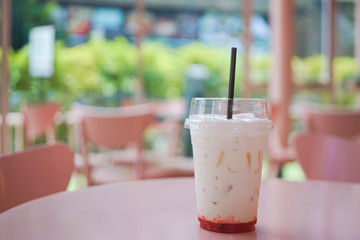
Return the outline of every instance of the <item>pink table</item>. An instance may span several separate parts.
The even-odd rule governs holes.
[[[175,179],[149,180],[117,183],[93,187],[75,192],[64,192],[32,201],[19,206],[0,214],[0,239],[120,239],[154,239],[158,240],[225,239],[333,239],[360,239],[360,184],[331,183],[323,181],[289,182],[275,179],[263,181],[260,196],[258,223],[254,232],[239,234],[223,234],[210,232],[200,229],[196,214],[193,178],[179,178]]]

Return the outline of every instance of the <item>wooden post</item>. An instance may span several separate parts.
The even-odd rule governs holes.
[[[144,101],[145,96],[144,89],[144,81],[142,72],[143,70],[143,64],[142,43],[147,31],[144,20],[145,20],[145,0],[136,0],[135,3],[135,14],[137,19],[137,23],[138,27],[135,38],[136,48],[137,60],[136,67],[135,88],[134,99],[136,103],[140,103]]]
[[[355,36],[354,42],[355,56],[357,64],[358,70],[360,67],[360,0],[354,0],[354,38]]]
[[[253,5],[252,0],[244,0],[243,3],[244,3],[243,8],[244,29],[244,33],[242,39],[243,40],[244,52],[243,67],[244,67],[243,71],[244,83],[244,92],[243,90],[244,97],[249,97],[251,93],[250,71],[251,67],[250,66],[250,50],[252,41],[251,28],[251,20],[253,9]]]
[[[336,29],[335,18],[335,11],[336,5],[335,0],[327,0],[326,3],[326,9],[327,15],[326,13],[327,23],[327,35],[326,39],[328,40],[327,44],[327,68],[328,86],[330,93],[331,99],[331,103],[335,103],[336,102],[334,88],[334,81],[333,76],[334,78],[333,69],[333,62],[335,50],[335,33]]]
[[[9,73],[8,54],[10,45],[11,21],[11,0],[2,0],[2,10],[1,43],[2,49],[1,82],[2,80],[1,89],[1,114],[2,118],[1,127],[1,153],[6,153],[9,149],[9,143],[8,128],[6,118],[8,112],[9,104]]]
[[[270,5],[271,6],[270,13],[270,17],[272,33],[272,54],[273,56],[271,76],[268,90],[270,103],[276,106],[276,115],[274,121],[274,125],[278,132],[280,140],[281,147],[286,148],[288,145],[288,138],[290,131],[289,106],[290,106],[292,90],[293,86],[292,82],[291,63],[293,52],[293,19],[294,15],[293,4],[293,0],[271,0]]]

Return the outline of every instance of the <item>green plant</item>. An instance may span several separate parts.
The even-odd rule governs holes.
[[[11,102],[13,110],[18,109],[20,101],[35,101],[58,100],[67,110],[75,100],[85,99],[90,103],[95,103],[102,99],[101,105],[111,105],[107,101],[116,106],[121,97],[131,97],[135,89],[135,80],[137,72],[136,66],[141,57],[142,63],[142,73],[146,98],[172,98],[183,96],[186,83],[186,70],[190,64],[204,64],[209,70],[209,76],[204,82],[205,87],[204,96],[220,97],[227,95],[227,91],[229,72],[229,53],[228,49],[207,46],[197,42],[175,49],[167,47],[159,42],[144,42],[140,56],[136,46],[123,37],[112,40],[104,40],[90,41],[85,44],[69,48],[61,42],[57,42],[55,46],[55,71],[52,77],[46,78],[34,78],[29,75],[28,64],[28,47],[26,46],[17,51],[10,51],[10,74]],[[321,54],[306,58],[294,57],[292,61],[293,80],[299,84],[321,82],[324,75],[325,59]],[[338,100],[345,104],[353,102],[353,92],[347,92],[341,87],[352,81],[358,70],[354,59],[347,57],[336,57],[334,61],[334,78],[336,83]],[[251,79],[256,84],[266,83],[270,77],[271,55],[264,54],[251,57]],[[241,90],[243,86],[243,60],[241,52],[238,56],[236,75],[236,87]],[[319,101],[327,101],[328,97],[322,97]],[[235,91],[237,97],[241,91]]]
[[[178,54],[182,64],[181,66],[184,72],[189,64],[202,64],[206,66],[209,70],[210,74],[209,78],[205,80],[205,91],[204,95],[207,96],[218,97],[227,95],[227,90],[230,65],[229,51],[223,48],[213,47],[209,47],[198,42],[193,43],[183,47],[178,50]],[[242,69],[240,61],[238,60],[235,78],[240,88],[242,82]],[[235,92],[238,94],[238,91]]]
[[[178,52],[174,49],[169,48],[160,43],[155,42],[145,43],[142,48],[143,54],[143,75],[147,98],[168,98],[179,97],[183,94],[184,84],[184,78],[183,73],[184,71],[183,64],[178,56]]]
[[[333,62],[334,80],[338,87],[340,87],[345,84],[346,80],[347,81],[356,74],[359,69],[356,62],[356,59],[355,59],[351,57],[336,57]]]
[[[321,55],[316,55],[310,57],[304,58],[296,57],[298,56],[293,57],[291,65],[292,67],[293,78],[294,82],[301,85],[307,83],[316,83],[320,82],[324,79],[325,67],[325,58]]]

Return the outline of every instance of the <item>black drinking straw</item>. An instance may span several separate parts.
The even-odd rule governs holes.
[[[231,61],[230,70],[229,85],[228,98],[227,115],[227,119],[232,119],[233,111],[233,102],[234,96],[235,72],[236,60],[236,56],[237,48],[233,47],[232,46],[231,53]]]

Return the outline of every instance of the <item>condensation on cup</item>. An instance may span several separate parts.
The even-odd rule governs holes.
[[[195,183],[198,217],[201,228],[214,232],[233,233],[253,231],[257,220],[258,198],[259,200],[263,156],[269,130],[272,128],[272,123],[268,118],[266,99],[233,99],[233,106],[232,119],[227,119],[228,98],[194,98],[192,100],[189,117],[185,122],[185,128],[190,129],[193,151],[195,175]]]

